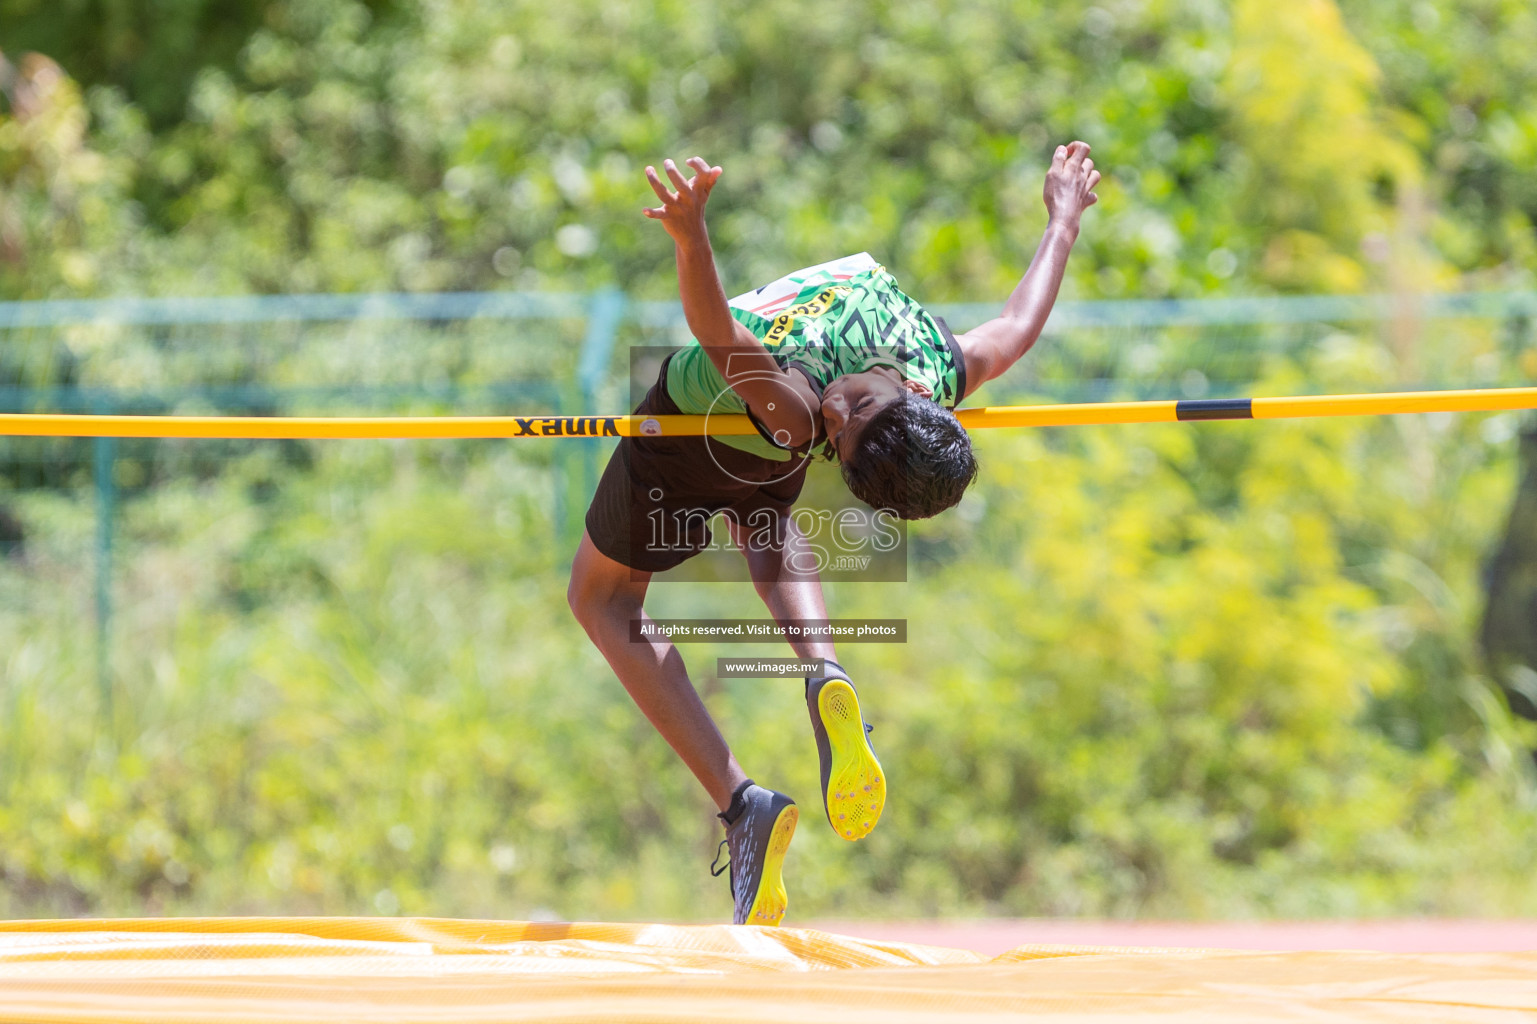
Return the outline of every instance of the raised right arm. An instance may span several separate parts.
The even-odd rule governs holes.
[[[686,162],[697,174],[687,181],[671,160],[664,161],[664,169],[677,192],[668,191],[653,167],[646,167],[647,179],[664,205],[644,210],[645,215],[661,221],[674,240],[681,302],[690,329],[726,382],[742,399],[755,416],[782,445],[794,447],[814,439],[815,418],[806,414],[820,404],[803,377],[783,370],[756,336],[733,317],[717,273],[703,213],[709,193],[723,170],[695,157]]]

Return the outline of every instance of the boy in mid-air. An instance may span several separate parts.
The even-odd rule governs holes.
[[[804,537],[789,516],[814,450],[836,459],[854,496],[905,519],[930,517],[957,503],[977,472],[968,437],[951,410],[983,384],[1003,373],[1030,348],[1047,322],[1084,209],[1095,203],[1098,180],[1085,142],[1056,149],[1043,189],[1049,223],[1030,266],[997,318],[959,336],[899,290],[892,276],[865,255],[805,270],[728,303],[715,269],[703,208],[722,171],[695,156],[687,180],[670,159],[663,164],[671,188],[648,166],[647,179],[663,205],[643,210],[674,239],[682,306],[696,344],[670,354],[636,414],[746,413],[759,431],[756,437],[634,437],[621,440],[598,485],[574,562],[568,596],[574,614],[644,714],[705,786],[725,822],[735,923],[778,925],[788,904],[780,869],[799,815],[791,798],[753,783],[737,762],[694,688],[674,644],[649,630],[643,602],[651,574],[675,567],[710,544],[709,518],[721,512],[758,591],[775,621],[827,619],[823,595]],[[823,660],[826,674],[806,679],[806,699],[819,756],[824,809],[835,832],[852,841],[868,836],[884,808],[886,784],[853,686],[830,641],[790,639],[799,658]]]

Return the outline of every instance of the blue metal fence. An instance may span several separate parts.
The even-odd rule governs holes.
[[[682,311],[677,302],[638,301],[610,289],[591,294],[509,293],[309,295],[0,302],[0,410],[119,412],[193,411],[330,412],[501,411],[610,412],[628,406],[620,343],[676,344],[688,339]],[[1068,400],[1101,398],[1114,391],[1130,397],[1202,397],[1210,388],[1243,388],[1261,375],[1267,358],[1316,350],[1345,333],[1398,356],[1399,386],[1446,387],[1528,383],[1537,373],[1537,291],[1416,296],[1322,296],[1058,303],[1046,332],[1054,339],[988,392],[994,403],[1014,393]],[[95,493],[95,599],[99,677],[107,700],[118,442],[99,438],[89,445],[90,481]],[[570,531],[595,484],[605,441],[562,442],[553,456],[558,477],[553,520]],[[997,304],[966,303],[931,307],[960,331],[996,314]],[[0,466],[15,452],[0,448]]]

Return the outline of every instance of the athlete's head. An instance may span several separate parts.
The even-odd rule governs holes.
[[[874,508],[891,510],[902,519],[925,519],[957,504],[976,475],[977,466],[968,435],[953,413],[931,400],[931,390],[919,382],[905,379],[893,368],[879,367],[835,379],[823,392],[822,410],[828,439],[841,464],[843,478],[854,495]]]

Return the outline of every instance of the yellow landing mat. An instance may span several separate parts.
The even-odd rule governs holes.
[[[504,1021],[759,1022],[790,1024],[1029,1019],[1034,1022],[1102,1021],[1531,1021],[1537,1013],[1537,953],[1400,954],[1351,952],[1284,953],[1027,945],[990,960],[970,951],[855,939],[806,930],[724,926],[532,923],[394,918],[190,918],[0,922],[0,1022],[500,1022]]]

